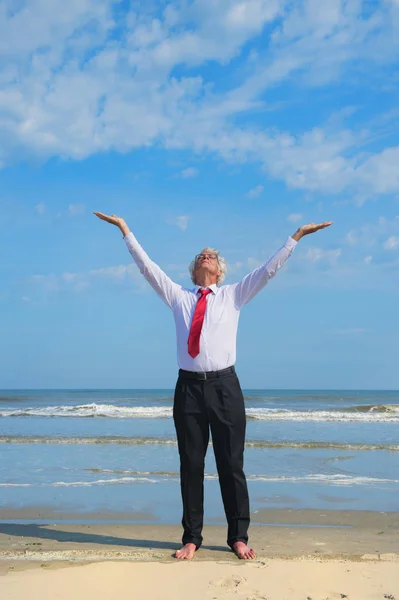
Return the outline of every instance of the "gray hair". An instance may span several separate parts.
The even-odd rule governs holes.
[[[216,255],[219,269],[221,272],[216,281],[217,285],[220,285],[224,279],[227,271],[227,265],[226,260],[222,257],[217,249],[209,247],[205,247],[202,251],[204,251],[208,253],[212,253]],[[189,266],[189,270],[192,282],[196,285],[195,276],[196,259],[194,258],[191,262]]]

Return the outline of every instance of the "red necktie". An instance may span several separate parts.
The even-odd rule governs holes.
[[[206,309],[206,296],[212,291],[209,289],[201,289],[197,292],[201,294],[201,295],[197,302],[194,313],[191,325],[188,341],[188,351],[190,355],[194,358],[199,354],[200,350],[200,336],[201,332]]]

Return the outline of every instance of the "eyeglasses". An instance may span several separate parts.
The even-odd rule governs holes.
[[[202,260],[208,258],[213,260],[217,259],[217,255],[215,254],[204,254],[202,253],[195,256],[195,262],[198,262],[198,260]]]

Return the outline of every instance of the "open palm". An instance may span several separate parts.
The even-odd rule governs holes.
[[[313,223],[313,222],[309,224],[301,226],[299,230],[302,235],[307,235],[315,232],[319,230],[323,229],[332,225],[332,221],[328,221],[330,222],[325,222],[318,224]]]
[[[102,220],[106,221],[117,226],[118,226],[124,221],[122,218],[115,215],[107,215],[103,213],[99,212],[94,212],[95,215]]]

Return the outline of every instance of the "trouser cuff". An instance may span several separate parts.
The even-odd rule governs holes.
[[[232,550],[234,545],[237,542],[243,542],[244,544],[248,544],[248,538],[233,538],[235,539],[227,540],[228,547],[229,546]]]
[[[182,541],[183,545],[190,543],[195,544],[196,548],[196,550],[198,550],[202,544],[202,540],[195,539],[191,538],[183,538]]]

